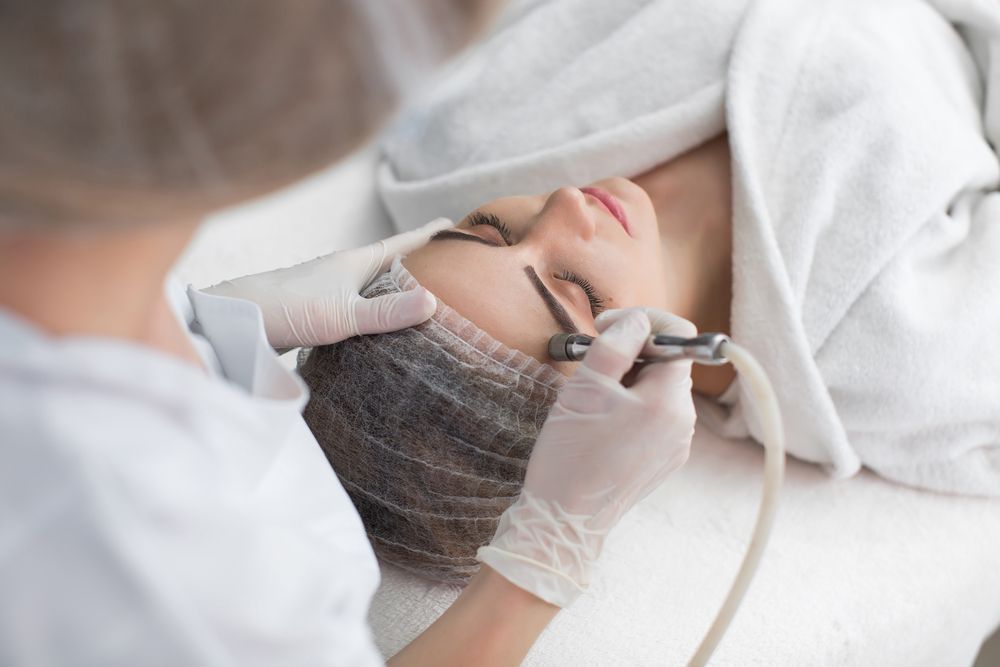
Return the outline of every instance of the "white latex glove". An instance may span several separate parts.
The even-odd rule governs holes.
[[[587,587],[591,567],[600,554],[606,536],[629,509],[687,461],[696,418],[691,391],[691,361],[649,364],[640,370],[629,388],[620,384],[651,332],[689,337],[697,334],[694,325],[680,317],[650,308],[607,311],[595,321],[599,333],[580,366],[561,391],[541,431],[530,458],[523,489],[518,500],[502,515],[492,544],[478,550],[478,558],[518,586],[551,603],[566,607]]]
[[[436,298],[424,288],[368,299],[359,296],[360,290],[386,269],[396,255],[405,254],[425,244],[434,233],[452,226],[451,220],[439,218],[421,227],[357,249],[340,251],[297,265],[224,282],[204,290],[211,294],[249,300],[261,307],[268,341],[276,349],[316,346],[335,343],[355,335],[394,331],[418,324],[428,319],[436,309]]]

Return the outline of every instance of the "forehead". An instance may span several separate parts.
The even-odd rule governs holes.
[[[417,281],[445,303],[502,343],[519,350],[569,375],[575,365],[565,362],[552,362],[547,355],[547,340],[560,331],[524,271],[525,264],[515,256],[481,244],[457,241],[435,241],[409,254],[402,262]]]

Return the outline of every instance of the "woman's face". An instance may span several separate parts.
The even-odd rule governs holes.
[[[603,309],[645,305],[667,309],[669,297],[665,270],[660,255],[659,231],[652,203],[643,189],[625,178],[612,178],[583,188],[563,187],[547,195],[507,197],[487,203],[469,214],[455,229],[439,233],[427,245],[405,257],[404,266],[432,293],[499,341],[569,374],[573,364],[553,361],[547,355],[547,339],[559,332],[580,332],[595,334],[594,319]]]

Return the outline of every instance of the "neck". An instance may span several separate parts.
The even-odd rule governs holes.
[[[197,361],[197,356],[171,312],[164,293],[164,285],[168,272],[192,236],[197,224],[187,222],[170,224],[146,224],[108,229],[0,232],[0,306],[10,310],[56,337],[77,335],[119,338],[143,344],[190,361]]]
[[[670,309],[693,322],[700,332],[718,331],[729,334],[732,295],[731,196],[730,155],[726,135],[722,135],[697,148],[636,178],[635,182],[645,189],[653,202],[661,236],[661,255],[676,286],[671,295]],[[724,391],[733,377],[731,368],[696,366],[693,375],[696,391],[715,397]]]

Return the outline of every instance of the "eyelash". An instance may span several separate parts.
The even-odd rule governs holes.
[[[556,276],[559,279],[577,284],[584,292],[590,304],[592,314],[595,318],[605,307],[605,301],[597,292],[592,283],[570,271],[564,271]],[[508,226],[494,214],[475,212],[468,216],[469,226],[488,225],[496,229],[507,246],[512,245],[512,235]]]
[[[495,228],[500,235],[506,245],[512,245],[512,235],[508,226],[504,223],[494,214],[486,214],[479,212],[474,212],[468,216],[469,226],[488,225]]]
[[[599,296],[596,290],[588,280],[568,271],[564,271],[556,276],[559,279],[575,283],[584,291],[590,304],[592,315],[595,317],[604,310],[605,302],[603,298]]]

